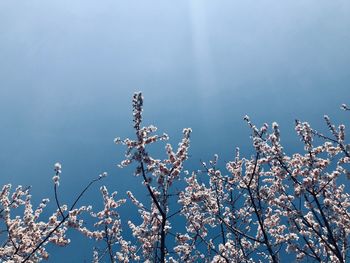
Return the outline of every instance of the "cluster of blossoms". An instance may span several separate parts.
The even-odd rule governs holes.
[[[73,228],[83,232],[83,221],[79,219],[81,214],[89,211],[91,207],[82,206],[75,209],[76,204],[88,188],[95,182],[106,176],[105,172],[90,183],[79,195],[70,208],[66,205],[59,205],[57,189],[59,183],[62,167],[60,163],[56,163],[54,166],[55,175],[53,176],[55,196],[57,206],[57,210],[44,221],[42,214],[50,199],[43,199],[36,209],[34,209],[31,200],[30,189],[19,186],[12,192],[10,184],[4,185],[0,193],[0,224],[2,228],[1,233],[0,262],[16,263],[23,262],[38,262],[49,259],[49,254],[44,247],[49,244],[60,246],[65,246],[69,244],[71,240],[66,236],[68,228]]]
[[[91,212],[90,215],[98,220],[94,225],[93,231],[83,227],[78,228],[83,234],[89,238],[92,238],[98,241],[103,241],[105,244],[105,248],[101,250],[94,248],[93,262],[99,262],[105,255],[109,255],[110,261],[113,262],[128,262],[138,260],[140,259],[135,255],[136,247],[122,237],[122,228],[119,214],[116,209],[126,202],[126,199],[115,200],[117,192],[110,194],[105,186],[101,186],[100,190],[102,194],[104,205],[103,209],[97,213]],[[117,252],[113,251],[118,247]]]
[[[66,246],[70,241],[66,236],[66,232],[68,227],[68,221],[60,219],[62,213],[67,211],[67,206],[63,205],[49,217],[47,221],[41,221],[40,218],[50,199],[43,199],[37,208],[34,211],[31,201],[31,196],[28,188],[18,187],[11,193],[11,184],[6,184],[2,189],[0,196],[0,215],[1,225],[3,229],[1,233],[2,235],[2,245],[0,249],[0,258],[2,262],[38,262],[44,259],[48,259],[49,255],[45,248],[46,244],[51,243],[60,246]],[[61,171],[61,165],[57,163],[55,166],[55,171],[54,182]],[[23,210],[23,216],[19,213]],[[72,209],[69,213],[75,213]],[[81,211],[81,208],[76,211]]]
[[[350,255],[350,196],[346,183],[350,176],[350,145],[346,143],[345,125],[335,126],[328,116],[324,117],[331,136],[315,131],[307,122],[296,121],[295,130],[303,146],[303,152],[287,155],[281,143],[279,125],[274,122],[271,126],[264,124],[259,128],[253,124],[248,116],[243,117],[250,128],[254,153],[250,158],[241,157],[240,151],[237,147],[233,160],[226,163],[226,170],[220,169],[218,154],[207,163],[203,162],[201,171],[189,173],[184,169],[184,163],[188,158],[191,129],[183,129],[183,137],[176,150],[168,143],[165,144],[165,160],[152,157],[147,148],[150,144],[169,139],[166,134],[156,136],[156,126],[142,127],[143,98],[141,93],[135,93],[133,99],[133,111],[136,139],[115,139],[115,143],[125,145],[127,149],[124,160],[118,166],[123,167],[135,164],[135,175],[140,179],[149,198],[141,200],[131,192],[127,192],[128,199],[116,199],[116,191],[110,194],[105,186],[101,187],[104,208],[98,212],[92,212],[92,206],[75,208],[76,203],[90,186],[108,174],[104,173],[87,185],[70,208],[59,203],[57,190],[60,182],[61,164],[55,163],[54,187],[57,209],[47,221],[39,221],[39,217],[48,202],[45,198],[36,210],[32,209],[29,190],[18,187],[11,195],[11,185],[5,185],[0,195],[0,219],[4,228],[1,234],[6,236],[0,251],[0,260],[6,262],[37,262],[49,257],[44,245],[51,243],[62,246],[69,243],[66,233],[69,228],[76,229],[89,238],[104,244],[93,251],[93,263],[105,261],[115,262],[275,262],[292,261],[307,262],[348,262]],[[137,224],[134,216],[126,222],[132,234],[128,241],[123,235],[123,225],[118,210],[129,199],[140,215]],[[87,227],[81,216],[87,211],[96,221],[92,227]],[[11,211],[20,206],[24,206],[24,215],[12,217]],[[344,103],[341,108],[346,111],[350,110]]]
[[[142,222],[139,226],[129,220],[128,224],[132,231],[133,235],[139,243],[142,258],[151,262],[155,261],[153,260],[164,262],[167,254],[166,239],[170,232],[171,226],[170,219],[176,212],[171,212],[169,204],[170,198],[173,194],[171,188],[174,182],[179,179],[179,176],[183,168],[183,163],[188,157],[189,140],[191,129],[183,129],[183,138],[175,152],[169,143],[164,146],[167,154],[167,158],[163,160],[152,158],[146,150],[146,145],[162,140],[167,140],[169,135],[152,135],[157,129],[153,126],[141,127],[143,98],[141,93],[135,93],[133,100],[133,106],[134,126],[136,134],[136,140],[126,139],[121,141],[119,137],[114,142],[121,143],[127,146],[126,159],[122,161],[120,167],[124,167],[129,165],[133,162],[137,162],[136,176],[141,175],[143,179],[143,182],[151,199],[150,205],[146,206],[139,201],[131,192],[128,192],[128,196],[138,209]]]

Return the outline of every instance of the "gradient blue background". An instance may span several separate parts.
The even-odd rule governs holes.
[[[193,128],[191,152],[192,157],[185,168],[192,170],[200,168],[199,159],[207,160],[216,152],[226,161],[232,158],[235,146],[239,146],[248,156],[252,152],[248,129],[242,118],[247,113],[256,124],[275,121],[280,124],[283,142],[288,152],[297,151],[303,148],[294,132],[294,118],[308,120],[316,128],[326,131],[322,116],[326,113],[335,120],[348,122],[349,116],[338,108],[341,103],[350,102],[350,1],[295,1],[235,1],[183,0],[113,1],[69,0],[31,1],[0,0],[0,183],[32,185],[33,201],[37,202],[44,197],[53,197],[52,182],[53,164],[58,161],[64,165],[60,190],[62,202],[71,202],[84,184],[105,170],[111,175],[103,182],[112,190],[117,190],[123,198],[127,189],[142,190],[138,178],[132,177],[132,169],[120,170],[115,166],[123,158],[124,148],[112,144],[115,136],[132,137],[131,97],[134,91],[142,90],[145,98],[145,124],[155,124],[161,132],[168,132],[174,145],[179,141],[183,127]],[[48,249],[52,252],[50,262],[89,262],[92,254],[89,241],[71,232],[72,244],[68,248]],[[92,188],[80,204],[90,203],[98,207],[101,203],[98,184]],[[123,208],[124,217],[134,217],[127,209]],[[161,156],[162,146],[154,149],[157,156]]]

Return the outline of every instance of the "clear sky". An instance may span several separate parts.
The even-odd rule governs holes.
[[[300,0],[273,1],[227,0],[218,1],[200,0],[97,1],[87,0],[18,1],[14,0],[1,0],[0,5],[0,163],[1,183],[32,185],[34,201],[53,196],[52,184],[53,164],[58,161],[62,162],[63,168],[61,187],[62,202],[70,202],[85,183],[103,171],[108,171],[111,176],[104,181],[111,190],[118,190],[122,198],[127,188],[138,189],[137,181],[128,170],[120,170],[115,166],[122,158],[125,149],[112,143],[114,138],[132,136],[131,95],[136,91],[143,91],[145,99],[145,123],[157,125],[160,131],[168,132],[174,145],[180,139],[183,126],[193,128],[191,151],[192,157],[187,169],[199,169],[199,158],[205,160],[217,152],[225,161],[230,159],[236,146],[240,146],[248,155],[251,151],[249,131],[242,118],[247,113],[256,124],[277,121],[281,127],[283,143],[289,151],[303,149],[293,131],[294,119],[309,120],[315,127],[326,130],[322,117],[326,112],[335,120],[347,121],[346,114],[338,109],[341,103],[350,103],[350,1]],[[73,239],[72,247],[53,251],[51,262],[80,262],[89,261],[91,253],[84,239]],[[80,204],[101,203],[97,185]],[[66,259],[67,252],[72,258]]]

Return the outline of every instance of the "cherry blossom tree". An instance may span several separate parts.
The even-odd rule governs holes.
[[[325,120],[332,136],[328,137],[312,129],[307,122],[296,121],[295,129],[304,145],[304,153],[296,153],[290,156],[286,155],[280,142],[280,133],[277,123],[273,123],[270,133],[266,123],[259,129],[251,123],[247,115],[246,120],[251,129],[255,155],[250,158],[241,158],[237,148],[235,159],[225,165],[229,173],[225,175],[216,167],[217,157],[207,165],[203,163],[204,171],[209,177],[207,184],[200,183],[197,173],[186,179],[188,185],[178,198],[183,205],[183,213],[187,220],[187,231],[185,241],[179,248],[182,261],[192,261],[198,255],[197,244],[204,242],[208,247],[207,253],[201,256],[208,260],[208,255],[213,254],[208,261],[217,262],[251,262],[262,261],[279,262],[287,257],[300,261],[337,262],[346,262],[349,257],[349,246],[350,216],[349,212],[350,200],[344,183],[350,174],[346,167],[350,162],[349,147],[345,142],[345,126],[340,124],[337,130],[326,115]],[[321,139],[321,144],[314,146],[315,139]],[[344,109],[348,110],[347,105],[342,105]]]
[[[168,143],[165,147],[168,158],[162,161],[152,158],[146,148],[148,144],[168,138],[151,134],[157,129],[152,126],[141,128],[143,99],[141,93],[136,93],[133,99],[134,125],[137,140],[116,138],[116,143],[121,143],[127,146],[126,159],[121,163],[121,167],[137,163],[135,175],[139,176],[150,197],[149,207],[140,202],[132,193],[128,192],[129,199],[138,207],[143,223],[137,226],[129,221],[129,225],[138,243],[134,243],[142,253],[136,258],[142,261],[168,262],[247,262],[264,261],[279,262],[285,258],[292,258],[299,261],[320,261],[345,262],[348,256],[349,198],[344,185],[345,179],[341,179],[342,175],[349,175],[345,165],[350,162],[348,148],[345,142],[345,128],[343,124],[336,129],[326,115],[326,123],[331,132],[331,136],[326,136],[312,129],[308,123],[296,121],[296,131],[304,146],[304,153],[297,153],[290,156],[285,153],[281,144],[278,124],[273,122],[271,131],[266,123],[259,129],[253,125],[248,116],[244,118],[251,129],[255,154],[250,158],[241,158],[237,148],[235,159],[226,164],[228,174],[218,168],[218,155],[207,164],[203,162],[203,170],[187,175],[183,169],[183,161],[187,159],[190,129],[184,129],[184,138],[175,154]],[[172,229],[171,220],[175,215],[185,217],[186,227],[182,230]],[[187,183],[183,190],[169,195],[170,188],[180,177]],[[173,213],[169,212],[169,204],[172,196],[177,196],[177,201],[180,205],[180,210]],[[342,105],[343,109],[348,110],[347,105]],[[314,146],[315,139],[320,145]],[[171,248],[167,244],[174,244]]]
[[[91,206],[75,207],[82,196],[93,183],[105,177],[105,172],[89,183],[69,208],[59,203],[58,188],[61,170],[61,164],[55,164],[54,189],[57,209],[47,221],[39,221],[39,217],[49,200],[44,199],[37,209],[33,211],[28,188],[19,187],[11,193],[11,185],[5,185],[0,195],[0,219],[4,229],[1,233],[4,241],[0,251],[0,259],[5,262],[38,262],[49,257],[45,244],[67,245],[69,241],[65,234],[70,227],[76,229],[84,235],[97,241],[96,246],[93,250],[93,262],[282,262],[287,260],[305,262],[345,262],[349,261],[350,199],[347,181],[350,177],[350,147],[345,138],[345,125],[335,126],[328,116],[324,116],[329,135],[321,133],[310,126],[307,122],[295,121],[295,131],[301,142],[299,152],[291,154],[286,153],[281,142],[278,123],[266,124],[259,128],[255,126],[248,116],[243,117],[251,131],[253,153],[251,157],[242,157],[237,147],[233,159],[221,167],[219,156],[215,154],[212,160],[202,163],[200,169],[191,173],[184,169],[184,163],[189,157],[191,128],[183,129],[183,137],[176,148],[168,143],[164,144],[165,150],[164,159],[156,159],[149,150],[149,145],[169,140],[167,134],[157,135],[155,126],[142,126],[143,97],[141,93],[135,93],[132,101],[135,139],[115,139],[115,143],[126,146],[125,159],[119,164],[121,168],[134,165],[135,171],[134,176],[139,178],[146,194],[127,192],[125,198],[115,192],[110,194],[106,186],[100,188],[104,205],[101,211],[94,212]],[[133,216],[123,223],[118,208],[129,201],[134,205],[139,221]],[[83,223],[82,213],[89,214],[95,222],[89,227]],[[24,215],[12,217],[12,211],[20,206],[24,206]],[[344,103],[341,108],[346,111],[350,110]],[[127,227],[133,236],[126,234]]]

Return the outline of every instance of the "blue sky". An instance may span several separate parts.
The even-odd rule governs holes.
[[[350,102],[350,1],[212,1],[206,0],[150,1],[63,1],[14,1],[2,0],[0,4],[0,165],[1,183],[32,185],[34,200],[53,196],[52,183],[53,164],[59,160],[63,166],[61,193],[63,202],[70,202],[81,187],[93,177],[106,170],[111,176],[104,181],[111,189],[119,191],[122,197],[129,188],[138,189],[137,181],[128,170],[120,170],[115,166],[122,158],[125,149],[112,143],[115,136],[132,137],[131,95],[136,91],[143,91],[145,99],[145,123],[157,125],[160,131],[168,132],[174,145],[180,139],[183,126],[193,128],[191,152],[192,156],[187,169],[198,169],[200,159],[207,159],[217,152],[225,161],[230,159],[236,146],[240,146],[247,155],[251,153],[249,131],[242,118],[247,113],[256,124],[275,121],[280,124],[282,136],[287,152],[303,149],[293,131],[294,118],[310,121],[313,126],[326,130],[322,117],[326,113],[336,121],[347,121],[348,117],[339,108],[340,104]],[[92,254],[84,248],[86,241],[78,239],[71,247],[54,251],[50,262],[62,262],[63,251],[70,253],[72,262],[82,262]],[[101,203],[97,185],[81,203]]]

